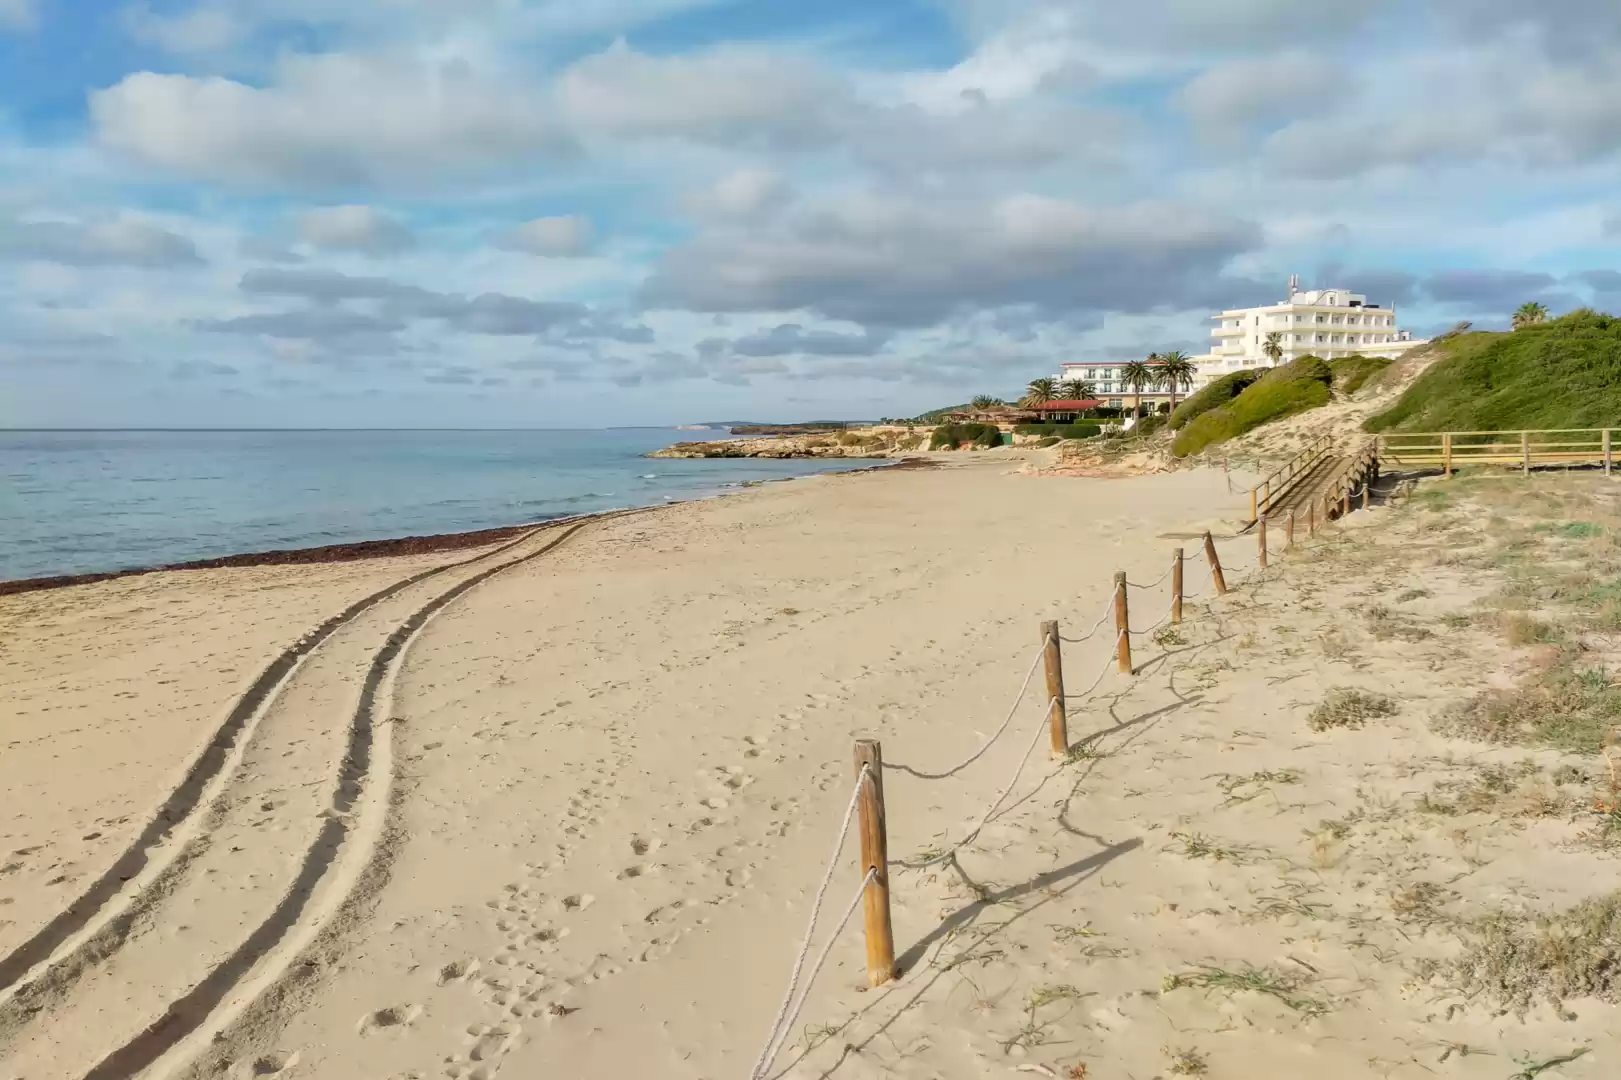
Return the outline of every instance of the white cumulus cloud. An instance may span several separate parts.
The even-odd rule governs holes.
[[[583,216],[568,215],[538,218],[524,223],[511,230],[499,239],[498,245],[507,249],[539,256],[568,257],[585,255],[591,251],[594,239],[594,231],[589,220]]]
[[[355,252],[376,257],[400,253],[413,247],[415,240],[409,229],[397,220],[371,207],[362,205],[344,205],[314,209],[304,213],[298,218],[297,229],[300,239],[314,247],[326,250]]]

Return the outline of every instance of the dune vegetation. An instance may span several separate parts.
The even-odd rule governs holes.
[[[1391,408],[1372,417],[1364,424],[1367,431],[1483,431],[1598,427],[1613,424],[1621,413],[1621,319],[1585,308],[1546,322],[1529,322],[1508,333],[1477,332],[1461,334],[1437,345],[1445,355],[1411,385]]]

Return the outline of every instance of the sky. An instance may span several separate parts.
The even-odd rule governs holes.
[[[1421,337],[1466,320],[1491,329],[1528,299],[1560,311],[1621,303],[1621,3],[1605,0],[1131,0],[0,0],[0,426],[559,427],[911,415],[981,393],[1006,396],[1067,360],[1206,348],[1212,311],[1281,301],[1288,278],[1363,291]]]

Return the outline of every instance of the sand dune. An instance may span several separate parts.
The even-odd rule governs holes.
[[[337,565],[162,574],[0,599],[13,633],[6,644],[7,754],[0,761],[16,868],[0,879],[0,949],[39,944],[0,984],[0,1076],[585,1077],[747,1077],[771,1023],[854,778],[852,739],[883,739],[892,857],[908,861],[964,835],[1006,781],[1042,723],[1037,693],[981,760],[940,779],[1001,723],[1051,617],[1079,637],[1105,609],[1116,568],[1147,584],[1163,575],[1170,549],[1236,510],[1221,472],[1183,472],[1119,481],[1017,476],[1021,454],[999,451],[926,472],[831,476],[537,534],[501,551]],[[1289,575],[1350,595],[1300,558],[1262,588],[1191,608],[1184,634],[1141,644],[1136,678],[1112,673],[1109,633],[1066,647],[1075,760],[1054,764],[1040,746],[1003,810],[951,866],[893,871],[899,982],[866,991],[859,932],[842,935],[770,1075],[815,1076],[1156,1075],[1185,1041],[1261,1075],[1357,1076],[1418,1032],[1389,975],[1353,975],[1364,954],[1311,926],[1310,873],[1238,850],[1299,848],[1303,817],[1331,817],[1383,763],[1430,738],[1359,733],[1336,741],[1301,733],[1302,702],[1320,695],[1321,665],[1286,651],[1247,671],[1242,656],[1285,597],[1299,620],[1335,618],[1326,594],[1301,604]],[[248,681],[312,628],[393,583],[442,567],[336,622],[282,673],[163,829],[148,821]],[[1207,959],[1320,972],[1290,1005],[1160,985]],[[1301,772],[1287,799],[1229,798],[1212,778]],[[1415,695],[1438,697],[1409,646],[1383,678]],[[1296,902],[1292,935],[1240,915],[1273,894]],[[1177,850],[1205,831],[1232,846],[1221,872]],[[145,852],[134,876],[98,894],[91,886],[131,847]],[[858,883],[848,848],[828,894],[835,916]],[[1160,619],[1162,587],[1132,594],[1136,626]],[[1366,948],[1388,949],[1396,933],[1368,916]],[[1302,1000],[1347,1003],[1320,1017],[1300,1015]],[[1346,905],[1377,886],[1340,886]],[[1225,543],[1235,562],[1253,543]]]

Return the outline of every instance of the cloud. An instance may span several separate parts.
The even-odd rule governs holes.
[[[305,262],[305,257],[268,238],[262,237],[245,237],[238,243],[238,251],[242,257],[258,261],[297,264]]]
[[[1607,302],[1612,302],[1621,297],[1621,271],[1610,269],[1595,269],[1576,273],[1570,278],[1585,285]]]
[[[202,260],[191,240],[150,223],[126,218],[99,223],[35,222],[0,222],[0,259],[33,260],[85,267],[102,266],[123,266],[162,268],[202,264]]]
[[[868,330],[856,335],[824,330],[805,331],[798,324],[781,324],[769,330],[763,330],[737,339],[730,344],[734,352],[746,357],[775,357],[797,354],[824,356],[868,356],[880,350],[889,339],[890,334]]]
[[[721,177],[709,189],[689,194],[685,200],[688,207],[700,214],[732,218],[751,218],[782,208],[792,199],[793,193],[782,174],[774,170],[750,167],[735,170]]]
[[[227,321],[237,326],[296,327],[307,325],[320,327],[321,312],[331,313],[333,328],[343,328],[347,317],[361,314],[340,306],[347,301],[375,302],[377,324],[354,323],[357,330],[393,331],[415,321],[436,321],[463,333],[490,336],[554,336],[562,343],[600,339],[642,344],[653,340],[653,332],[644,325],[626,323],[616,316],[575,302],[538,300],[496,293],[469,296],[434,291],[380,277],[351,276],[331,270],[260,268],[245,272],[238,285],[241,291],[252,295],[300,298],[314,305],[308,310],[275,315],[246,316]],[[303,316],[314,316],[317,321],[302,323]],[[269,329],[242,331],[275,333]]]
[[[172,380],[188,380],[204,377],[220,377],[237,375],[240,371],[236,367],[218,362],[202,360],[182,360],[170,366],[169,375]]]
[[[333,54],[288,56],[278,63],[271,83],[261,88],[223,78],[137,72],[90,96],[89,112],[97,140],[106,148],[152,166],[197,179],[260,187],[320,188],[353,185],[408,187],[573,155],[573,141],[522,87],[490,80],[459,59],[437,63],[396,55],[368,56]]]
[[[647,306],[710,312],[806,310],[833,319],[880,327],[924,326],[973,310],[1027,305],[1047,318],[1080,313],[1202,307],[1233,290],[1219,275],[1227,260],[1260,244],[1260,229],[1254,224],[1176,204],[1151,203],[1097,208],[1040,196],[1018,195],[983,203],[864,194],[807,205],[777,222],[748,228],[713,227],[666,254],[644,287],[642,299]]]
[[[593,229],[589,219],[579,216],[555,216],[539,218],[523,223],[500,238],[498,246],[511,250],[539,256],[574,257],[589,254],[593,243]]]
[[[743,46],[726,46],[691,55],[652,56],[632,50],[622,39],[603,52],[582,59],[559,78],[559,99],[570,117],[584,129],[624,136],[679,136],[731,145],[748,143],[787,146],[820,144],[828,140],[828,112],[837,108],[849,91],[840,81],[802,57]]]
[[[1528,300],[1547,299],[1543,294],[1557,282],[1551,274],[1513,270],[1483,269],[1458,269],[1438,272],[1426,279],[1423,285],[1424,292],[1436,302],[1481,311],[1507,311]]]
[[[38,18],[33,0],[0,0],[0,30],[28,30],[36,26]]]
[[[238,16],[221,8],[199,6],[179,15],[167,16],[154,13],[149,5],[143,4],[125,11],[123,21],[131,36],[171,53],[184,54],[213,52],[235,44],[251,29]]]
[[[1347,85],[1347,75],[1335,60],[1303,52],[1289,52],[1276,55],[1236,60],[1206,70],[1186,84],[1177,94],[1177,103],[1195,124],[1219,135],[1257,122],[1294,118],[1326,110]]]
[[[343,205],[310,210],[299,216],[297,230],[300,239],[314,247],[326,250],[354,252],[374,257],[395,255],[414,247],[415,239],[409,229],[397,220],[367,205]]]
[[[312,308],[304,310],[281,313],[245,315],[222,320],[199,320],[194,325],[198,329],[210,332],[255,335],[292,339],[325,339],[348,338],[360,335],[386,335],[405,328],[401,320],[334,308]]]

